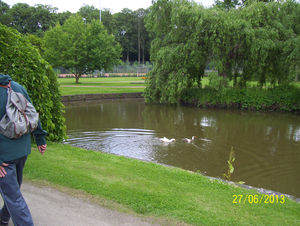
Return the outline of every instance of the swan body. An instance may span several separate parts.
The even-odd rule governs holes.
[[[194,142],[194,140],[196,136],[193,136],[192,139],[184,138],[183,140],[188,143],[191,143],[193,140]]]
[[[163,142],[170,143],[177,140],[173,139],[175,138],[169,139],[165,137],[164,138],[160,138],[161,141]]]

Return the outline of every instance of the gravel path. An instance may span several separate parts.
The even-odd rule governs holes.
[[[83,226],[81,225],[91,226],[159,226],[159,224],[153,224],[126,213],[121,213],[95,204],[84,198],[75,197],[59,191],[53,188],[38,186],[26,182],[22,184],[22,193],[30,209],[34,222],[35,226]],[[13,226],[12,220],[8,225]],[[1,198],[1,205],[2,207],[3,203]]]

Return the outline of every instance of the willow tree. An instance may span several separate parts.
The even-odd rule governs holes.
[[[210,44],[208,40],[210,23],[208,18],[210,11],[205,10],[204,7],[192,2],[183,0],[157,0],[150,8],[150,12],[146,19],[146,27],[150,33],[155,34],[155,38],[152,43],[151,50],[151,59],[154,63],[154,67],[152,71],[146,75],[150,78],[146,80],[149,84],[146,89],[145,97],[147,101],[167,101],[173,103],[177,101],[181,90],[195,86],[201,87],[201,79],[204,75],[205,69],[210,56]]]
[[[62,26],[58,24],[45,33],[43,45],[44,55],[45,59],[54,67],[62,66],[75,75],[77,84],[81,76],[85,74],[92,73],[96,70],[109,70],[115,65],[119,63],[120,56],[122,49],[119,43],[115,42],[115,36],[107,34],[107,30],[99,20],[94,20],[90,23],[85,23],[80,16],[71,16]]]
[[[299,18],[299,3],[293,1],[279,2],[267,2],[248,1],[245,6],[226,11],[216,7],[205,9],[192,1],[178,0],[157,0],[150,8],[150,12],[146,20],[148,29],[155,37],[151,49],[151,60],[155,63],[154,68],[147,76],[149,85],[146,89],[145,97],[147,101],[161,101],[176,102],[182,90],[195,86],[201,87],[201,81],[207,62],[212,62],[215,70],[224,78],[234,78],[237,85],[237,76],[242,76],[238,83],[242,87],[246,87],[247,82],[256,79],[262,87],[268,80],[274,85],[278,83],[286,83],[297,68],[300,57]],[[223,87],[227,83],[223,81]]]
[[[48,133],[47,139],[54,141],[62,141],[66,136],[66,126],[64,125],[63,108],[64,107],[61,101],[61,94],[56,75],[49,64],[41,57],[36,48],[32,46],[28,39],[12,28],[8,28],[0,23],[0,72],[3,74],[8,74],[17,82],[23,85],[26,89],[34,105],[39,113],[41,122],[44,128]]]
[[[242,57],[241,52],[244,46],[244,34],[243,29],[247,27],[247,23],[239,18],[237,10],[232,10],[228,11],[221,10],[217,7],[211,9],[210,20],[211,23],[210,30],[209,42],[211,43],[211,50],[212,54],[211,61],[213,64],[214,69],[218,71],[218,74],[224,78],[223,85],[227,85],[226,81],[239,71]]]
[[[210,39],[212,43],[213,59],[216,68],[221,76],[228,77],[237,76],[242,70],[242,78],[240,81],[240,86],[246,86],[246,83],[254,79],[258,80],[261,86],[265,84],[267,80],[274,84],[288,82],[290,74],[295,67],[290,58],[292,52],[290,47],[294,48],[293,52],[296,55],[295,49],[297,45],[297,37],[299,37],[299,33],[297,34],[299,20],[294,12],[295,10],[299,13],[299,3],[291,1],[283,2],[269,2],[269,3],[253,1],[249,1],[245,6],[238,9],[233,9],[229,11],[215,11],[218,15],[218,19],[212,23],[211,31],[213,34]]]
[[[290,27],[283,23],[282,18],[287,14],[280,9],[283,3],[273,2],[268,3],[260,2],[253,2],[246,5],[240,13],[241,20],[247,21],[249,26],[244,31],[247,35],[248,43],[244,47],[243,54],[244,58],[243,65],[243,76],[245,81],[254,78],[258,80],[262,86],[266,83],[267,79],[274,84],[277,81],[281,82],[286,81],[289,74],[289,62],[286,61],[287,53],[283,51],[287,42],[293,35]]]

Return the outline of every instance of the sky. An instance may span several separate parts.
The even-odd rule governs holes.
[[[153,0],[74,0],[70,1],[62,0],[2,0],[6,3],[11,7],[15,4],[20,3],[26,3],[31,6],[33,6],[36,4],[51,5],[58,8],[58,12],[62,12],[69,11],[73,13],[78,12],[79,8],[85,4],[88,5],[94,5],[96,9],[100,9],[100,3],[102,8],[110,8],[111,13],[115,13],[120,12],[123,8],[127,8],[134,11],[140,8],[144,8],[145,9],[151,6]],[[202,3],[203,5],[208,7],[214,3],[214,0],[195,0],[195,2]]]

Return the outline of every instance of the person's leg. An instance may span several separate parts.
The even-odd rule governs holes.
[[[4,201],[6,208],[3,209],[2,212],[1,220],[6,220],[5,218],[9,217],[9,213],[12,218],[14,225],[18,226],[22,226],[24,225],[29,226],[33,225],[33,221],[28,207],[21,193],[20,188],[19,182],[22,182],[22,176],[18,175],[22,170],[24,166],[25,160],[27,159],[22,159],[24,158],[9,162],[7,167],[5,167],[7,173],[6,177],[0,178],[0,191]]]
[[[20,188],[22,183],[23,177],[23,170],[25,165],[26,159],[27,161],[27,156],[26,156],[22,158],[15,162],[15,161],[12,162],[16,163],[16,168],[17,180]],[[9,212],[6,207],[5,202],[1,210],[0,211],[0,217],[2,222],[8,222],[10,220],[10,216]]]
[[[17,164],[16,165],[17,180],[18,182],[20,188],[22,183],[23,177],[23,170],[25,165],[26,159],[27,161],[27,156],[20,158]]]
[[[5,204],[5,202],[1,210],[0,211],[0,215],[1,223],[6,224],[4,223],[8,223],[10,219],[10,215]]]

